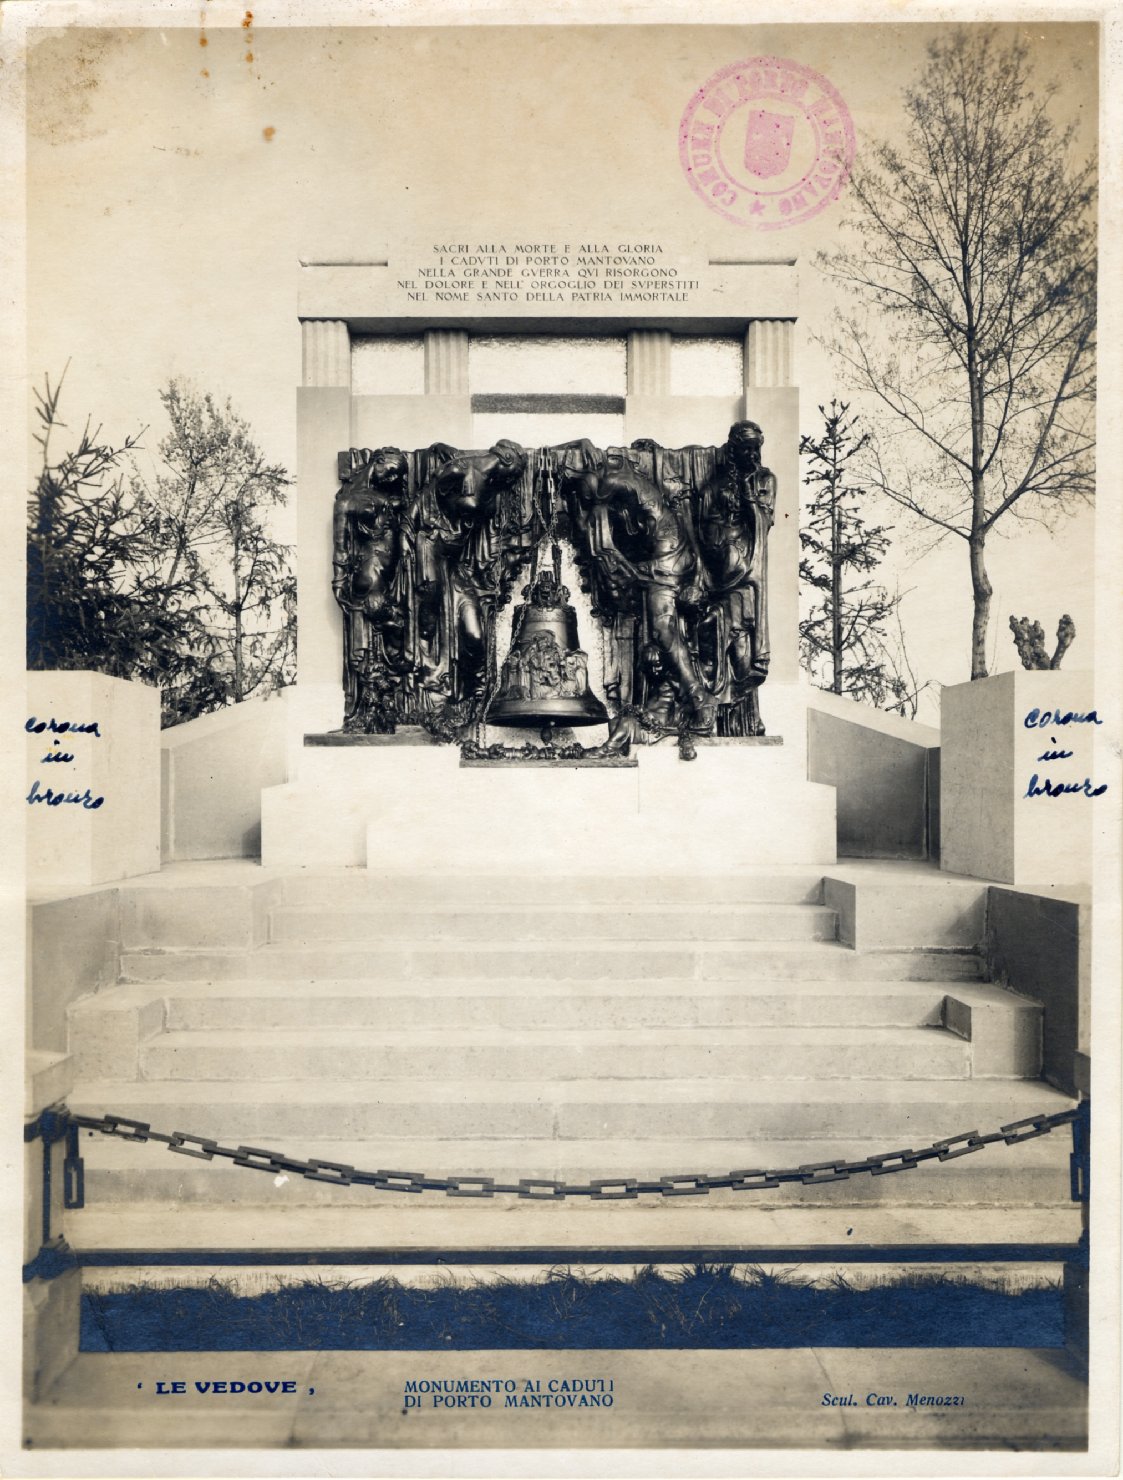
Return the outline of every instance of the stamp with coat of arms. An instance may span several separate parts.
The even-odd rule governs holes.
[[[795,225],[816,214],[840,195],[854,158],[855,138],[851,117],[839,92],[818,72],[793,60],[771,57],[758,57],[728,65],[709,78],[691,97],[679,126],[680,163],[691,187],[712,210],[734,223],[765,231]]]

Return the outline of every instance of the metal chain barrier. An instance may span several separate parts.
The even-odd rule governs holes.
[[[424,1173],[386,1170],[366,1171],[349,1165],[319,1159],[299,1160],[271,1150],[246,1146],[226,1147],[214,1140],[177,1131],[169,1133],[153,1130],[148,1123],[112,1113],[98,1117],[75,1115],[63,1107],[44,1112],[41,1123],[50,1115],[51,1134],[57,1136],[63,1125],[73,1138],[68,1144],[68,1159],[79,1164],[68,1171],[81,1198],[81,1158],[77,1156],[76,1131],[86,1130],[137,1142],[158,1141],[172,1152],[210,1162],[216,1158],[229,1160],[236,1166],[344,1186],[369,1185],[381,1191],[410,1193],[439,1192],[451,1197],[489,1198],[500,1194],[533,1200],[561,1200],[578,1196],[602,1201],[632,1199],[641,1195],[696,1196],[719,1190],[746,1192],[771,1189],[790,1183],[813,1186],[843,1181],[863,1173],[880,1176],[911,1170],[928,1161],[947,1162],[1000,1143],[1009,1146],[1038,1137],[1081,1119],[1081,1107],[1027,1117],[982,1136],[975,1130],[940,1139],[923,1148],[888,1151],[855,1161],[833,1160],[781,1169],[754,1168],[718,1174],[678,1174],[649,1179],[611,1178],[579,1183],[530,1178],[505,1183],[486,1176],[430,1176]],[[82,1206],[68,1198],[67,1206]]]

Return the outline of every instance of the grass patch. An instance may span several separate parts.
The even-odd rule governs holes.
[[[954,1277],[923,1274],[857,1289],[839,1277],[823,1285],[791,1274],[722,1265],[697,1265],[674,1272],[644,1268],[627,1277],[589,1278],[566,1269],[549,1270],[537,1281],[496,1280],[406,1285],[391,1277],[361,1281],[305,1281],[255,1295],[239,1294],[232,1284],[216,1278],[201,1286],[163,1288],[141,1285],[82,1295],[81,1349],[86,1352],[300,1350],[431,1351],[435,1350],[864,1347],[1061,1347],[1064,1342],[1062,1294],[1059,1284],[1020,1290],[987,1287]]]

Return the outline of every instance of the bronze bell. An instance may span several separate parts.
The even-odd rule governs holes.
[[[584,726],[608,723],[606,707],[589,691],[587,654],[578,645],[576,611],[568,603],[569,591],[547,567],[523,591],[524,600],[515,613],[510,651],[503,665],[498,690],[486,713],[485,722],[498,726],[536,728]]]

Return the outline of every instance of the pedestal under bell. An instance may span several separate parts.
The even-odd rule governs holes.
[[[523,591],[524,600],[515,613],[510,651],[502,667],[498,689],[485,715],[486,724],[525,728],[599,725],[608,723],[607,709],[588,687],[588,656],[578,645],[576,611],[568,602],[569,591],[547,567]]]

